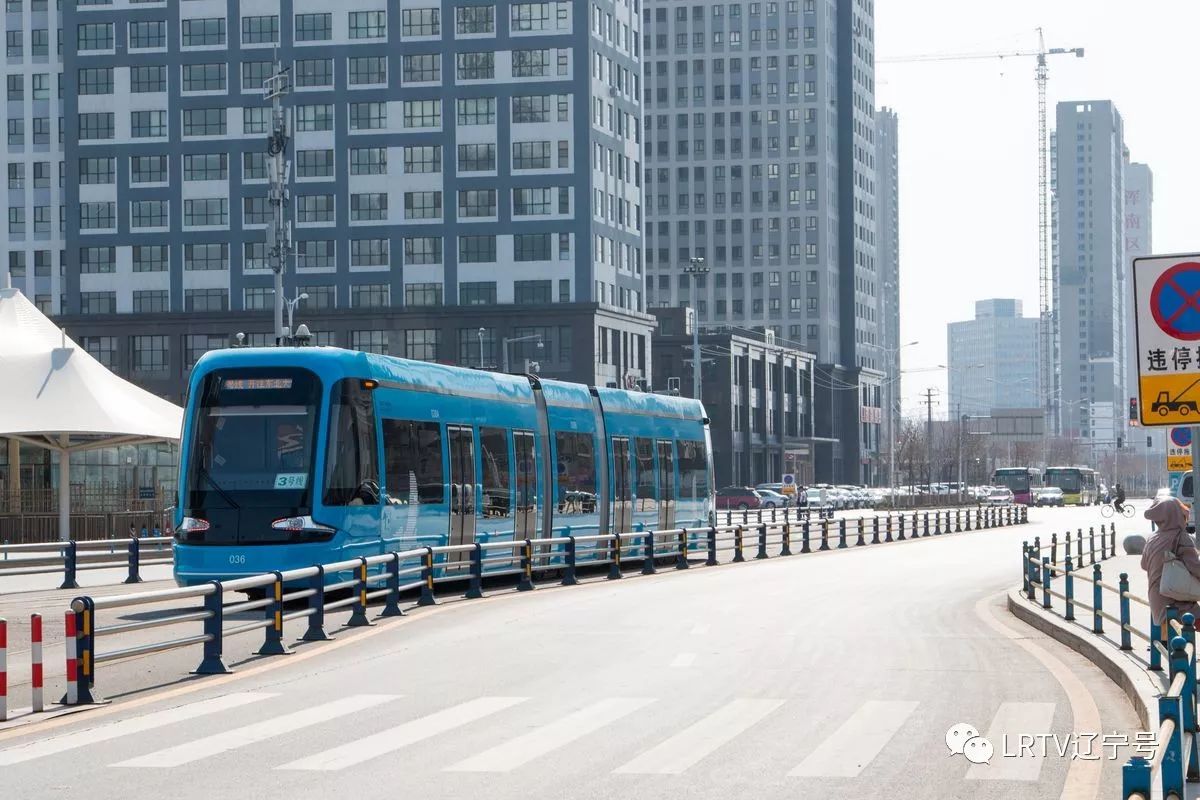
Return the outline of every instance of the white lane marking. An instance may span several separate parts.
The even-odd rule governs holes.
[[[135,768],[158,768],[179,766],[279,736],[291,733],[299,729],[336,719],[396,699],[400,695],[353,695],[338,700],[261,721],[124,761],[112,766]]]
[[[1025,624],[1017,621],[1025,630],[1020,633],[998,620],[991,606],[996,596],[980,598],[975,607],[976,615],[987,625],[1038,660],[1053,676],[1062,687],[1068,698],[1073,718],[1072,731],[1101,731],[1101,717],[1094,698],[1080,679],[1060,660],[1030,639]],[[1074,759],[1070,761],[1059,800],[1095,800],[1099,792],[1103,760]],[[997,761],[994,755],[993,764]]]
[[[994,754],[989,764],[972,765],[966,772],[966,778],[974,780],[996,780],[1037,781],[1045,758],[1040,744],[1019,757],[1005,757],[1005,751],[1016,754],[1020,752],[1020,734],[1033,735],[1050,733],[1055,707],[1055,703],[1021,702],[1005,702],[1000,705],[984,736],[993,746]],[[1046,743],[1045,748],[1053,748],[1053,741]]]
[[[615,770],[616,773],[651,774],[680,774],[758,722],[784,704],[782,699],[753,699],[744,698],[734,700],[697,722]]]
[[[566,716],[448,767],[446,771],[508,772],[575,741],[640,709],[653,702],[653,698],[608,698],[571,713]]]
[[[166,709],[96,727],[37,741],[0,752],[0,766],[13,765],[99,743],[228,710],[277,696],[275,694],[246,692],[236,693]]]
[[[710,632],[710,626],[707,624],[697,623],[690,632],[694,635],[704,635]]]
[[[683,668],[690,667],[695,661],[697,657],[697,653],[679,653],[671,663],[670,666],[676,668]]]
[[[919,705],[916,701],[869,701],[862,704],[858,710],[796,767],[789,772],[789,776],[832,778],[853,778],[858,776],[879,754]]]
[[[524,697],[481,697],[428,715],[363,738],[283,765],[275,768],[281,770],[335,771],[379,757],[519,704],[530,698]]]

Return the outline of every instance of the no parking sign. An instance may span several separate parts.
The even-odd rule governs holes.
[[[1155,256],[1133,259],[1137,357],[1139,378],[1139,414],[1142,425],[1158,426],[1200,423],[1200,253],[1174,256]]]
[[[1170,429],[1167,441],[1167,472],[1188,472],[1192,470],[1193,463],[1191,446],[1193,440],[1192,429],[1188,427],[1175,427]]]

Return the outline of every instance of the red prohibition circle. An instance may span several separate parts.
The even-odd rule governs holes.
[[[1192,437],[1190,429],[1185,427],[1178,427],[1171,430],[1171,437],[1172,443],[1179,447],[1188,447],[1191,443]]]
[[[1150,311],[1157,325],[1171,337],[1185,341],[1200,341],[1200,324],[1194,330],[1178,328],[1175,323],[1179,316],[1190,310],[1200,318],[1200,282],[1194,291],[1190,291],[1179,284],[1179,279],[1190,274],[1200,279],[1200,262],[1181,262],[1164,271],[1154,283],[1149,299]],[[1179,295],[1184,302],[1169,317],[1162,307],[1163,293],[1168,290]]]

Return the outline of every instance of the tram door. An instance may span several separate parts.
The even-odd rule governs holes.
[[[659,530],[665,530],[673,529],[675,520],[676,496],[673,444],[670,440],[657,440],[659,483]]]
[[[532,431],[513,430],[514,460],[516,470],[515,539],[536,539],[538,516],[538,505],[537,501],[538,489],[535,462],[535,439]]]
[[[625,533],[632,530],[632,472],[630,466],[630,443],[628,438],[615,436],[612,440],[613,463],[612,500],[612,532],[617,533]]]
[[[476,522],[476,496],[474,432],[472,427],[448,425],[447,430],[449,449],[450,484],[451,496],[449,524],[449,546],[473,544],[475,540]],[[447,559],[448,565],[469,560],[468,553],[450,553]]]

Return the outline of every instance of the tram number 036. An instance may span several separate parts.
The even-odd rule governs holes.
[[[229,563],[232,565],[244,565],[246,562],[246,556],[241,554],[229,555]]]

